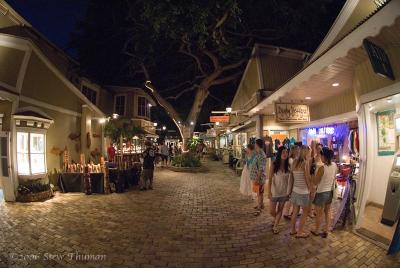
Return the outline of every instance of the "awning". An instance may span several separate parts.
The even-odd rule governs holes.
[[[291,79],[284,84],[280,88],[249,111],[249,115],[260,114],[272,114],[274,111],[274,102],[302,102],[310,105],[315,104],[332,97],[340,95],[343,92],[352,88],[353,71],[355,66],[369,58],[362,46],[363,39],[367,38],[379,45],[383,44],[396,46],[400,45],[400,0],[393,0],[372,16],[353,31],[305,67]],[[333,89],[332,84],[338,81],[340,81],[340,86]],[[312,100],[304,100],[308,96],[312,96]]]

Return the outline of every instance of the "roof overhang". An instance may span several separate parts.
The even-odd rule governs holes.
[[[273,111],[274,102],[286,101],[297,102],[304,102],[304,98],[288,99],[289,94],[297,89],[299,95],[306,94],[313,86],[312,82],[324,82],[327,86],[331,82],[329,78],[334,73],[338,75],[342,72],[350,69],[361,60],[365,60],[367,57],[365,52],[362,48],[362,43],[365,38],[378,36],[384,27],[389,27],[396,24],[400,24],[399,19],[395,21],[400,15],[400,0],[393,0],[340,41],[317,58],[311,62],[291,79],[284,84],[276,91],[248,111],[249,115],[253,115],[259,113],[263,113],[267,110]],[[320,84],[315,84],[315,91],[319,91],[321,98],[317,101],[322,101],[324,97],[327,98],[333,95],[326,95],[326,88],[322,88]],[[335,65],[339,59],[346,59],[346,56],[348,61],[340,66]],[[325,71],[329,74],[318,80],[318,76]],[[358,55],[353,55],[349,56],[349,52],[357,50]],[[310,103],[305,102],[305,104],[314,104]],[[356,59],[352,58],[359,57]]]

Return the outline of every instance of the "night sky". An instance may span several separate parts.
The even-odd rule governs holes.
[[[88,0],[6,0],[9,4],[40,32],[59,47],[65,51],[74,58],[77,58],[77,52],[73,49],[69,47],[71,33],[76,29],[76,25],[78,21],[84,18],[88,4]],[[222,86],[211,92],[214,97],[209,97],[203,108],[203,111],[199,119],[199,123],[206,123],[211,110],[221,110],[230,105],[237,87],[237,81],[236,85],[230,84]],[[321,26],[321,39],[328,30],[339,12],[345,1],[343,0],[332,1],[331,7],[330,5],[331,16],[324,18],[324,26]],[[154,115],[153,119],[159,122],[165,121],[168,127],[173,127],[173,123],[168,119],[163,111],[157,111]],[[311,52],[317,47],[318,43],[317,42],[312,48],[306,49]],[[277,45],[288,46],[287,44],[275,44]],[[205,130],[203,128],[198,125],[198,129]]]

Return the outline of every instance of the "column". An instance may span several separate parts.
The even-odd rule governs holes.
[[[263,115],[255,115],[254,118],[256,122],[256,138],[263,138]]]

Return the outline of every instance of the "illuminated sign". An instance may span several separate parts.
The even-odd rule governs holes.
[[[229,122],[229,116],[225,115],[223,116],[210,116],[210,122]]]
[[[335,134],[335,130],[334,127],[324,127],[322,128],[309,128],[308,131],[308,135],[313,135],[311,136],[320,135],[333,135]]]
[[[276,120],[277,122],[290,123],[296,123],[309,122],[310,120],[310,115],[309,108],[307,105],[301,104],[276,103],[275,106],[275,114]]]

